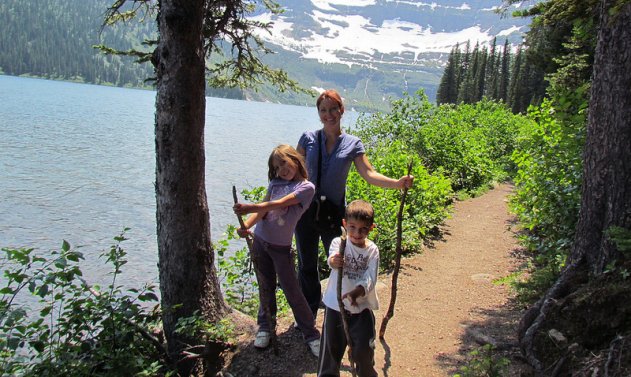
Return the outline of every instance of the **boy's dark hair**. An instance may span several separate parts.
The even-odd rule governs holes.
[[[350,219],[362,221],[369,226],[373,225],[374,221],[374,210],[373,206],[369,203],[363,200],[355,200],[347,205],[345,212],[345,219],[348,220]]]

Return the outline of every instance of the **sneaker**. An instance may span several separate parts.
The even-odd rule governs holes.
[[[259,331],[256,335],[254,342],[254,347],[261,349],[268,347],[268,346],[270,342],[270,333],[265,331]]]
[[[316,358],[319,357],[320,343],[320,339],[314,339],[314,340],[307,342],[307,346],[308,345],[310,351]]]

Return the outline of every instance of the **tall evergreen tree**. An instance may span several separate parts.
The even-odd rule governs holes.
[[[497,99],[497,88],[496,90],[498,74],[497,69],[497,59],[496,55],[497,43],[496,37],[494,37],[490,47],[489,54],[487,58],[487,62],[485,82],[484,95],[485,96],[490,99]]]
[[[549,339],[549,329],[553,328],[562,333],[588,338],[583,344],[575,343],[575,339],[568,339],[568,344],[573,344],[584,353],[609,348],[608,358],[619,361],[604,364],[604,374],[612,376],[624,375],[617,365],[622,356],[612,356],[613,343],[623,338],[617,329],[629,330],[622,319],[607,327],[593,327],[590,322],[594,318],[609,322],[609,317],[618,310],[617,305],[628,292],[623,282],[626,278],[618,268],[628,269],[630,257],[624,246],[629,240],[628,232],[631,228],[631,163],[631,126],[631,60],[628,55],[631,50],[631,1],[601,0],[601,19],[597,38],[588,116],[587,136],[584,157],[580,212],[575,237],[567,263],[559,278],[540,300],[524,315],[520,328],[520,344],[528,362],[535,367],[537,374],[544,374],[553,370],[555,375],[575,375],[563,369],[566,363],[555,358],[551,366],[545,362],[549,348],[540,339]],[[558,326],[569,323],[573,331]],[[615,231],[622,232],[618,239],[611,234]],[[626,346],[620,346],[620,351],[614,354],[622,355]],[[591,284],[593,288],[578,291]],[[580,323],[578,332],[576,322]]]
[[[487,63],[488,55],[487,50],[485,45],[477,55],[477,65],[474,76],[474,91],[475,89],[474,102],[482,100],[485,91]]]
[[[473,65],[473,55],[471,51],[470,45],[470,41],[467,42],[463,56],[461,67],[461,71],[460,75],[461,79],[459,83],[458,94],[456,102],[459,103],[470,103],[471,101],[470,95],[472,91],[473,85],[473,74],[471,68],[472,63]]]
[[[221,342],[205,339],[201,333],[187,334],[176,331],[179,320],[200,314],[208,323],[216,323],[229,312],[221,292],[214,263],[205,181],[206,161],[204,152],[205,106],[205,81],[207,77],[207,61],[212,61],[211,78],[218,86],[244,86],[266,81],[278,86],[280,90],[297,89],[295,82],[289,80],[284,72],[270,69],[261,62],[259,55],[270,52],[254,34],[257,29],[269,30],[269,25],[250,19],[254,9],[249,2],[241,0],[210,2],[203,0],[162,0],[156,3],[139,0],[129,0],[137,6],[157,6],[157,20],[159,36],[154,52],[150,55],[155,66],[157,82],[155,129],[156,163],[156,207],[160,286],[163,327],[171,360],[183,360],[177,365],[181,375],[199,375],[194,358],[187,357],[187,347],[204,345],[205,361],[215,361],[222,350]],[[125,0],[121,0],[112,5],[108,19],[112,21],[120,17]],[[280,11],[276,3],[265,1],[266,10],[275,13]],[[232,45],[232,56],[224,56],[220,44]]]
[[[511,57],[510,46],[508,40],[505,41],[502,54],[498,87],[498,93],[497,98],[503,102],[508,103],[508,92],[510,80],[510,67]]]
[[[513,112],[519,112],[520,105],[522,92],[522,87],[524,79],[523,71],[522,56],[522,45],[520,45],[515,55],[512,66],[510,83],[509,88],[507,104],[510,106]]]
[[[457,44],[451,51],[442,77],[438,89],[436,99],[437,104],[450,103],[454,103],[457,98],[457,90],[458,86],[457,77],[457,68],[459,63],[456,54],[459,48]]]

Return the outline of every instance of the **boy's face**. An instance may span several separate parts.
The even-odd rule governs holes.
[[[364,221],[351,218],[347,219],[343,219],[343,224],[346,230],[347,234],[347,239],[351,241],[351,243],[359,247],[365,247],[366,243],[366,239],[370,231],[374,229],[375,225],[373,224],[368,225],[365,221]]]

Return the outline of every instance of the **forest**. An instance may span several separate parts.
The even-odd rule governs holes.
[[[525,110],[510,100],[510,85],[504,85],[506,97],[495,97],[491,79],[502,77],[481,69],[481,61],[493,61],[492,67],[503,66],[499,53],[475,49],[460,56],[457,47],[452,53],[451,66],[460,78],[456,100],[431,104],[422,90],[391,103],[391,111],[365,115],[351,131],[363,139],[376,170],[388,176],[402,176],[412,160],[416,190],[411,190],[404,212],[402,249],[405,254],[417,253],[447,216],[452,201],[480,193],[495,182],[508,181],[516,186],[510,205],[524,231],[519,236],[530,261],[520,273],[510,276],[517,300],[528,308],[517,330],[522,358],[534,369],[532,375],[557,376],[628,376],[631,372],[631,356],[626,345],[631,335],[631,192],[631,127],[631,3],[627,0],[549,0],[536,3],[521,15],[532,17],[531,29],[511,65],[520,72],[542,72],[543,95],[519,100]],[[215,38],[199,46],[204,25],[214,26],[211,36],[236,46],[237,55],[227,63],[227,80],[268,80],[291,88],[291,82],[260,65],[248,52],[252,47],[238,33],[258,26],[246,22],[220,23],[229,19],[243,20],[248,8],[240,1],[231,2],[233,13],[219,4],[206,10],[203,0],[191,1],[186,5],[164,0],[158,13],[161,39],[157,47],[156,184],[160,270],[160,300],[155,287],[147,286],[123,292],[114,281],[125,265],[124,232],[118,236],[105,256],[113,277],[111,286],[100,288],[86,286],[81,277],[81,254],[65,242],[52,257],[34,254],[32,249],[3,249],[4,283],[0,290],[0,364],[6,375],[113,375],[120,367],[134,375],[213,375],[222,369],[219,353],[232,346],[234,312],[252,314],[257,305],[255,292],[242,282],[251,282],[246,249],[228,258],[224,252],[229,240],[220,240],[211,247],[207,206],[204,199],[203,153],[194,153],[203,142],[203,97],[205,93],[205,57],[194,54],[195,46],[213,54]],[[385,193],[369,185],[354,170],[349,177],[348,198],[364,197],[381,209],[376,221],[385,225],[377,235],[384,271],[393,267],[398,239],[393,223],[399,199],[394,189]],[[32,314],[15,303],[19,294],[32,294],[40,298],[44,309]],[[488,78],[483,87],[473,85],[476,96],[469,89],[476,76]],[[248,200],[260,199],[263,188],[243,193]],[[200,28],[177,28],[183,22]],[[219,277],[228,284],[219,288]],[[183,80],[192,84],[182,89]]]

